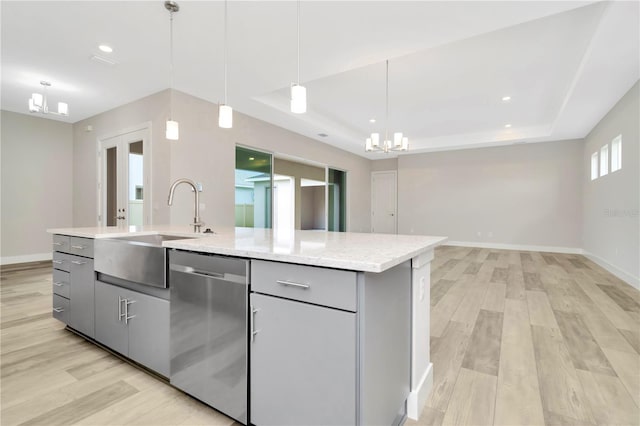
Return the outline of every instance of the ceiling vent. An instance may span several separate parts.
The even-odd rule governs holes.
[[[118,63],[116,62],[97,55],[92,55],[90,59],[94,61],[105,65],[114,66]]]

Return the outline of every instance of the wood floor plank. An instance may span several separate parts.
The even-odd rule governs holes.
[[[602,348],[607,358],[620,379],[639,408],[640,406],[640,357],[638,354],[619,351],[606,348]]]
[[[558,311],[554,311],[555,316],[575,368],[579,369],[612,376],[616,376],[615,372],[597,343],[593,338],[587,327],[579,314]]]
[[[632,353],[636,352],[633,348],[621,333],[602,312],[594,302],[577,305],[578,310],[587,328],[598,344],[602,348],[607,348]]]
[[[98,390],[53,410],[45,413],[26,422],[22,423],[23,426],[40,425],[45,424],[53,426],[60,425],[62,426],[71,424],[83,419],[103,408],[125,399],[139,391],[124,381],[120,381]]]
[[[451,318],[452,321],[460,322],[472,326],[476,323],[476,320],[488,288],[488,284],[480,282],[474,281],[469,288]]]
[[[538,379],[543,407],[546,411],[587,423],[592,423],[592,415],[581,384],[559,329],[531,325]]]
[[[503,322],[503,314],[500,312],[495,312],[484,310],[480,310],[470,340],[465,357],[462,364],[462,367],[487,374],[497,376],[499,368],[500,350]]]
[[[577,372],[590,405],[597,424],[608,425],[629,425],[638,424],[640,417],[640,411],[630,395],[618,377],[599,374],[582,370],[578,370]]]
[[[474,275],[477,274],[481,266],[481,263],[479,262],[472,261],[467,267],[464,272],[466,274],[470,274]]]
[[[506,284],[507,283],[508,275],[508,264],[506,268],[495,267],[490,281],[493,283],[502,283]]]
[[[449,290],[455,283],[455,281],[451,280],[440,279],[435,283],[431,285],[431,295],[430,293],[431,299],[431,306],[435,306]]]
[[[503,312],[504,308],[506,291],[506,284],[500,283],[489,283],[485,297],[481,307],[482,309],[499,312]]]
[[[505,303],[502,338],[496,400],[495,425],[540,425],[544,423],[544,416],[538,382],[532,336],[529,321],[527,305],[525,301],[507,299]]]
[[[473,276],[469,275],[463,275],[442,298],[439,303],[432,308],[431,315],[431,322],[430,326],[431,332],[431,336],[440,337],[447,326],[453,314],[454,314],[465,295],[473,283]]]
[[[443,425],[489,425],[493,424],[494,418],[494,412],[497,381],[497,377],[461,367],[451,399],[443,420]]]
[[[638,329],[638,324],[630,316],[599,287],[590,280],[580,277],[576,277],[576,282],[593,302],[614,325],[617,328],[633,331]]]
[[[514,265],[510,265],[508,269],[508,274],[506,286],[506,298],[511,299],[518,299],[525,300],[526,298],[525,288],[524,281],[524,277],[522,269]]]
[[[640,331],[633,331],[618,329],[620,330],[618,330],[627,341],[634,349],[636,353],[640,354]]]
[[[599,288],[624,310],[634,312],[640,312],[640,304],[637,303],[624,292],[616,287],[608,285],[598,285]]]
[[[535,272],[523,272],[524,278],[525,289],[531,291],[546,291],[540,279],[540,275]]]
[[[461,366],[466,352],[472,329],[464,324],[453,322],[449,322],[442,335],[434,344],[431,348],[431,358],[434,365],[434,379],[433,388],[427,400],[427,406],[440,411],[445,412]]]
[[[547,327],[558,328],[558,325],[555,318],[549,301],[546,293],[538,291],[526,291],[527,302],[530,320],[531,325],[535,325]]]

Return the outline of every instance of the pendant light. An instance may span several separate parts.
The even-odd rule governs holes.
[[[61,116],[69,116],[68,104],[64,102],[58,102],[58,110],[56,111],[50,110],[48,104],[47,91],[47,87],[51,87],[51,83],[47,81],[41,81],[40,83],[43,87],[43,93],[33,93],[31,98],[28,100],[29,110],[32,113],[36,113],[49,114]]]
[[[291,112],[299,114],[305,113],[307,108],[306,95],[306,88],[300,85],[300,0],[297,0],[297,83],[292,83],[291,88]]]
[[[165,8],[169,11],[170,15],[170,92],[170,100],[169,117],[166,123],[166,138],[169,140],[179,140],[179,126],[178,122],[173,120],[173,81],[174,77],[173,62],[173,14],[179,12],[179,6],[176,2],[167,0],[164,4]]]
[[[227,24],[228,20],[227,7],[227,0],[225,0],[224,5],[224,103],[219,105],[219,112],[218,123],[220,128],[232,128],[233,122],[233,111],[231,106],[227,105],[227,60],[228,38]]]
[[[408,151],[408,138],[404,136],[401,132],[395,132],[393,135],[393,140],[390,140],[388,136],[389,106],[389,61],[386,59],[386,90],[385,101],[386,105],[385,126],[385,137],[381,144],[379,133],[371,133],[370,137],[366,139],[365,150],[369,152],[377,151],[387,153],[391,151]]]

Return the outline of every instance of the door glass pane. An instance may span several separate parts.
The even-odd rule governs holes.
[[[235,226],[242,227],[271,228],[272,224],[271,210],[272,196],[271,186],[272,182],[272,158],[271,154],[236,146],[235,193]]]
[[[106,150],[106,220],[107,226],[116,226],[118,213],[117,212],[117,147],[113,147]]]
[[[328,230],[338,232],[346,232],[346,172],[329,168],[328,173]]]
[[[143,185],[143,145],[142,140],[129,144],[128,197],[128,224],[139,226],[143,225],[144,216],[143,205],[144,190]]]

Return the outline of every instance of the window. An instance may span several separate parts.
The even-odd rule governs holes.
[[[609,160],[608,155],[609,151],[608,148],[608,144],[602,147],[600,151],[600,177],[604,176],[608,174],[608,166]]]
[[[598,152],[594,152],[591,157],[591,180],[594,180],[598,178]]]
[[[611,144],[611,171],[612,173],[622,168],[622,137],[623,136],[619,135],[615,138],[614,138]]]

